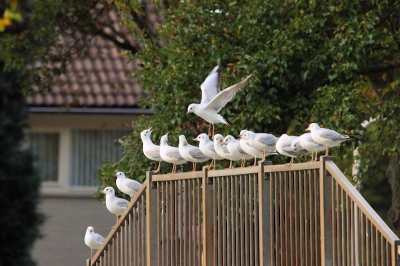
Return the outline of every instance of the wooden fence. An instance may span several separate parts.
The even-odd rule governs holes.
[[[161,175],[147,174],[147,178],[140,191],[92,259],[87,259],[86,266],[152,266],[156,265],[181,266],[212,265],[216,266],[245,265],[306,265],[338,265],[345,266],[374,265],[400,266],[400,240],[380,218],[335,165],[332,157],[321,157],[321,162],[300,163],[289,166],[264,164],[254,167],[207,171],[204,167],[203,171]]]

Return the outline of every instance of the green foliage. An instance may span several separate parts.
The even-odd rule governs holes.
[[[165,132],[170,132],[170,144],[176,146],[178,136],[183,133],[189,139],[207,130],[205,121],[192,114],[186,115],[186,108],[192,102],[198,102],[201,96],[200,85],[216,63],[222,66],[223,89],[252,73],[254,78],[220,113],[231,123],[230,128],[217,124],[217,131],[224,135],[229,134],[236,136],[240,130],[245,128],[260,132],[268,132],[279,136],[284,133],[302,134],[309,122],[316,122],[326,127],[350,134],[362,134],[366,131],[360,124],[371,117],[388,117],[388,113],[393,112],[398,101],[390,101],[391,110],[383,101],[378,101],[371,95],[370,74],[376,73],[374,66],[395,59],[399,53],[396,36],[397,32],[391,29],[388,14],[394,11],[395,6],[387,1],[354,4],[347,1],[330,1],[326,2],[310,1],[225,1],[211,3],[207,1],[185,2],[176,7],[167,9],[162,23],[158,27],[159,41],[166,40],[166,45],[161,47],[154,41],[144,40],[144,49],[131,58],[140,60],[143,71],[132,73],[133,78],[139,78],[150,95],[140,104],[155,110],[154,116],[141,118],[134,125],[134,132],[121,141],[126,152],[121,161],[111,166],[106,164],[99,173],[99,179],[104,180],[118,170],[127,171],[131,177],[141,180],[145,179],[145,172],[156,167],[156,163],[145,158],[141,151],[140,131],[152,126],[154,130],[152,138],[156,144]],[[363,169],[366,178],[368,165],[382,154],[398,151],[398,138],[392,147],[386,143],[374,158],[365,149],[372,146],[363,137],[361,142],[349,142],[331,151],[339,161],[352,162],[352,150],[359,145]],[[384,127],[392,132],[398,132],[397,124],[394,120]],[[273,159],[276,163],[281,163],[286,159],[276,155]],[[163,173],[171,166],[164,163]],[[392,85],[392,91],[398,91],[397,84]],[[342,163],[344,167],[351,168],[350,164]],[[385,136],[382,132],[378,142]],[[388,89],[386,84],[381,90]]]

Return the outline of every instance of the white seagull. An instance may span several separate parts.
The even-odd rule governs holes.
[[[312,122],[306,130],[307,132],[307,130],[311,131],[311,135],[314,141],[322,145],[326,146],[326,151],[325,156],[328,156],[330,146],[331,147],[339,146],[342,142],[349,140],[355,139],[358,137],[354,136],[351,136],[343,134],[341,134],[333,130],[328,129],[324,128],[320,128],[318,124]]]
[[[292,150],[291,146],[292,142],[298,138],[298,136],[288,136],[287,134],[283,134],[278,140],[276,143],[276,149],[280,154],[291,157],[291,158],[290,162],[285,166],[290,166],[293,162],[295,157],[296,157],[300,155],[308,153],[308,152],[303,149],[302,151],[298,152]]]
[[[116,215],[116,218],[118,222],[118,216],[121,216],[127,208],[130,202],[126,200],[115,196],[115,192],[113,187],[107,187],[100,193],[106,194],[106,206],[108,210],[112,213]]]
[[[248,142],[248,140],[244,139],[243,136],[247,130],[242,130],[239,135],[239,141],[240,145],[244,152],[254,157],[254,162],[253,166],[256,166],[257,160],[257,158],[263,158],[263,151],[262,151],[251,146]]]
[[[245,165],[245,161],[254,157],[248,154],[241,148],[240,143],[240,142],[230,135],[227,135],[224,140],[223,144],[226,144],[229,152],[234,156],[237,158],[239,158],[241,161],[241,167],[244,167]]]
[[[325,150],[325,146],[320,144],[319,144],[312,139],[311,133],[305,133],[298,137],[299,138],[292,142],[291,147],[293,150],[297,152],[298,150],[302,148],[310,152],[311,152],[312,156],[311,161],[317,161],[318,157],[317,158],[318,152]],[[315,159],[313,159],[314,153],[315,151]]]
[[[140,182],[127,178],[123,172],[118,172],[115,176],[117,177],[116,184],[119,190],[133,198],[135,194],[139,191],[142,185]]]
[[[91,258],[93,258],[93,249],[99,249],[105,240],[106,239],[99,234],[94,232],[94,228],[91,226],[89,226],[86,231],[85,237],[84,240],[85,244],[91,249]]]
[[[240,82],[221,91],[220,90],[221,81],[220,76],[220,70],[219,66],[216,66],[201,85],[202,95],[202,99],[200,104],[193,103],[189,105],[187,113],[194,113],[212,125],[213,129],[213,137],[214,135],[214,124],[221,123],[229,125],[227,121],[220,115],[218,113],[234,96],[238,91],[248,83],[252,75],[250,75],[246,78]]]
[[[224,139],[222,135],[221,134],[218,134],[214,135],[214,147],[217,154],[225,159],[231,160],[230,161],[229,170],[230,168],[231,170],[233,161],[240,160],[240,158],[238,158],[230,153],[228,150],[227,145],[223,143],[224,141]]]
[[[218,155],[216,151],[214,146],[214,142],[210,140],[207,134],[203,133],[199,135],[193,140],[199,142],[199,148],[203,154],[204,153],[207,156],[211,158],[212,158],[212,160],[210,166],[207,168],[210,169],[214,164],[214,170],[216,167],[216,160],[220,160],[224,159],[222,156]]]
[[[150,137],[153,130],[152,127],[150,128],[142,131],[140,134],[143,145],[142,149],[144,154],[148,159],[159,162],[158,167],[154,172],[154,173],[158,173],[160,171],[161,163],[162,159],[160,155],[160,147],[152,142]]]
[[[267,155],[270,155],[275,154],[275,146],[278,139],[278,138],[271,134],[265,133],[255,133],[251,131],[245,131],[242,135],[241,133],[242,138],[247,140],[250,146],[262,151],[263,153],[262,160],[259,162],[264,162]]]
[[[177,147],[169,146],[168,143],[168,133],[167,133],[161,137],[160,144],[160,155],[163,160],[169,163],[173,164],[173,169],[171,173],[176,173],[176,165],[179,164],[177,165],[183,164],[187,162],[181,155],[178,148]]]
[[[193,164],[193,170],[191,171],[196,171],[196,165],[197,163],[201,163],[212,159],[203,153],[201,151],[199,148],[188,143],[185,136],[180,134],[179,139],[179,151],[183,158]]]

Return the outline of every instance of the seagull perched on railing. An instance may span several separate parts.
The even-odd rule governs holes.
[[[118,222],[118,216],[121,216],[127,208],[130,202],[126,200],[115,196],[115,191],[113,187],[107,187],[100,193],[106,194],[106,206],[108,210],[112,213],[116,215],[116,219]]]
[[[239,135],[239,139],[240,147],[248,154],[254,157],[254,162],[253,166],[256,166],[257,160],[257,158],[263,158],[263,151],[260,150],[253,147],[249,144],[248,140],[244,139],[243,136],[247,130],[242,130]]]
[[[224,140],[223,144],[226,144],[229,152],[237,159],[235,160],[241,160],[241,167],[244,167],[245,165],[245,161],[254,157],[248,154],[241,148],[240,143],[240,142],[230,135],[227,135]]]
[[[199,148],[203,154],[204,153],[207,156],[211,158],[212,158],[212,160],[210,166],[209,165],[208,169],[211,169],[214,164],[214,170],[216,167],[216,160],[220,160],[224,159],[224,158],[218,155],[216,151],[214,146],[214,142],[210,140],[207,134],[203,133],[199,135],[193,140],[199,142]]]
[[[293,164],[294,158],[300,155],[309,153],[305,150],[296,151],[292,150],[291,146],[292,142],[296,140],[299,136],[290,136],[286,134],[283,134],[278,140],[276,143],[276,149],[280,154],[291,157],[291,158],[290,162],[285,166],[291,166],[289,165]]]
[[[325,146],[320,144],[319,144],[312,139],[311,133],[305,133],[300,136],[294,141],[292,142],[291,147],[295,152],[301,151],[301,149],[304,149],[310,152],[312,155],[311,161],[316,161],[317,161],[318,157],[317,156],[319,151],[321,151],[325,150]],[[315,151],[315,159],[313,160],[314,153]]]
[[[214,124],[221,123],[229,125],[227,121],[220,115],[218,113],[234,96],[236,93],[248,83],[252,75],[250,75],[246,78],[240,82],[224,90],[220,91],[221,80],[220,75],[220,70],[219,66],[216,66],[201,85],[202,95],[202,99],[200,104],[193,103],[189,105],[187,113],[194,113],[205,120],[210,123],[213,129],[213,133],[212,136],[214,136]]]
[[[224,142],[224,138],[221,134],[217,134],[215,135],[214,136],[214,147],[217,154],[225,159],[231,160],[230,161],[229,170],[230,168],[231,170],[233,161],[240,160],[240,158],[238,158],[230,153],[228,149],[226,144],[222,143]]]
[[[247,131],[241,130],[245,132],[240,134],[242,138],[247,140],[250,146],[262,151],[263,153],[262,160],[258,162],[263,162],[265,161],[265,157],[271,154],[275,154],[275,146],[278,139],[278,138],[271,134],[265,133],[255,133],[251,131]]]
[[[178,148],[177,147],[169,146],[168,143],[168,133],[167,133],[161,137],[160,144],[160,155],[163,160],[169,163],[173,163],[173,169],[171,173],[175,173],[176,171],[176,165],[183,164],[187,162],[181,155]]]
[[[330,146],[331,147],[339,146],[342,142],[358,138],[359,136],[341,134],[333,130],[324,128],[320,128],[318,124],[312,122],[306,130],[307,132],[307,130],[311,131],[311,135],[314,141],[322,145],[326,146],[326,151],[325,156],[328,156],[329,150]]]
[[[140,134],[143,145],[142,149],[144,154],[148,159],[159,162],[158,167],[155,171],[152,172],[157,173],[160,171],[161,163],[162,159],[160,155],[160,147],[152,142],[150,137],[152,132],[152,127],[150,128],[142,131]]]
[[[94,228],[91,226],[89,226],[86,231],[85,237],[84,240],[85,244],[91,249],[91,258],[93,258],[93,249],[99,249],[105,240],[106,239],[99,234],[94,232]]]
[[[134,196],[140,189],[142,185],[140,182],[127,178],[123,172],[118,172],[115,176],[117,177],[116,184],[119,190],[126,194],[130,196],[131,198],[131,200]]]
[[[201,151],[199,148],[188,143],[185,136],[180,134],[179,139],[179,152],[184,159],[190,162],[192,162],[193,166],[193,170],[191,171],[196,171],[196,164],[208,161],[210,159],[212,159],[203,153]]]

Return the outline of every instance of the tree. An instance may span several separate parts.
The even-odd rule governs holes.
[[[34,265],[30,252],[34,242],[39,236],[39,227],[44,219],[37,209],[39,199],[40,179],[33,169],[33,160],[32,155],[27,152],[22,150],[21,146],[24,136],[23,130],[26,126],[26,121],[28,113],[24,95],[18,81],[27,78],[23,74],[16,70],[4,71],[4,60],[7,55],[2,48],[0,55],[0,104],[0,149],[2,152],[0,159],[0,210],[1,214],[0,225],[2,229],[0,235],[0,242],[3,243],[0,253],[0,265]],[[1,19],[6,20],[4,28],[0,28],[0,32],[1,38],[8,38],[13,35],[19,34],[24,27],[20,14],[17,7],[11,5],[10,9],[6,9],[4,5],[0,5],[0,14],[7,14]]]
[[[385,170],[391,181],[393,204],[400,198],[399,184],[398,153],[399,149],[398,92],[399,43],[398,36],[399,22],[398,1],[386,1],[354,4],[347,1],[258,1],[221,1],[211,4],[207,1],[187,2],[166,10],[164,21],[158,27],[159,41],[167,40],[164,48],[147,40],[141,51],[131,56],[140,61],[143,71],[133,73],[134,77],[141,79],[143,87],[151,94],[142,104],[155,110],[154,117],[139,120],[135,125],[135,132],[121,140],[126,152],[121,161],[116,164],[106,164],[99,172],[100,179],[106,182],[113,182],[108,179],[117,168],[143,180],[145,171],[156,167],[141,154],[140,131],[151,126],[155,129],[152,138],[157,143],[163,133],[169,131],[172,145],[177,145],[177,138],[181,133],[191,138],[206,130],[206,123],[194,115],[186,115],[186,109],[189,103],[199,101],[200,97],[199,86],[212,68],[217,64],[222,65],[223,87],[227,87],[251,73],[255,76],[249,85],[237,94],[235,99],[221,112],[231,124],[230,128],[218,125],[217,130],[224,134],[236,134],[243,128],[279,135],[285,133],[301,134],[310,122],[317,122],[321,125],[342,132],[363,134],[362,140],[358,143],[349,143],[331,151],[338,161],[351,162],[351,151],[359,145],[361,165],[359,178],[372,183],[376,177],[386,179]],[[374,132],[378,137],[372,140],[360,124],[371,117],[378,118]],[[390,220],[399,236],[400,230],[397,205],[393,205],[390,214]],[[284,159],[278,155],[272,159],[278,163]],[[118,4],[124,1],[112,1]]]

